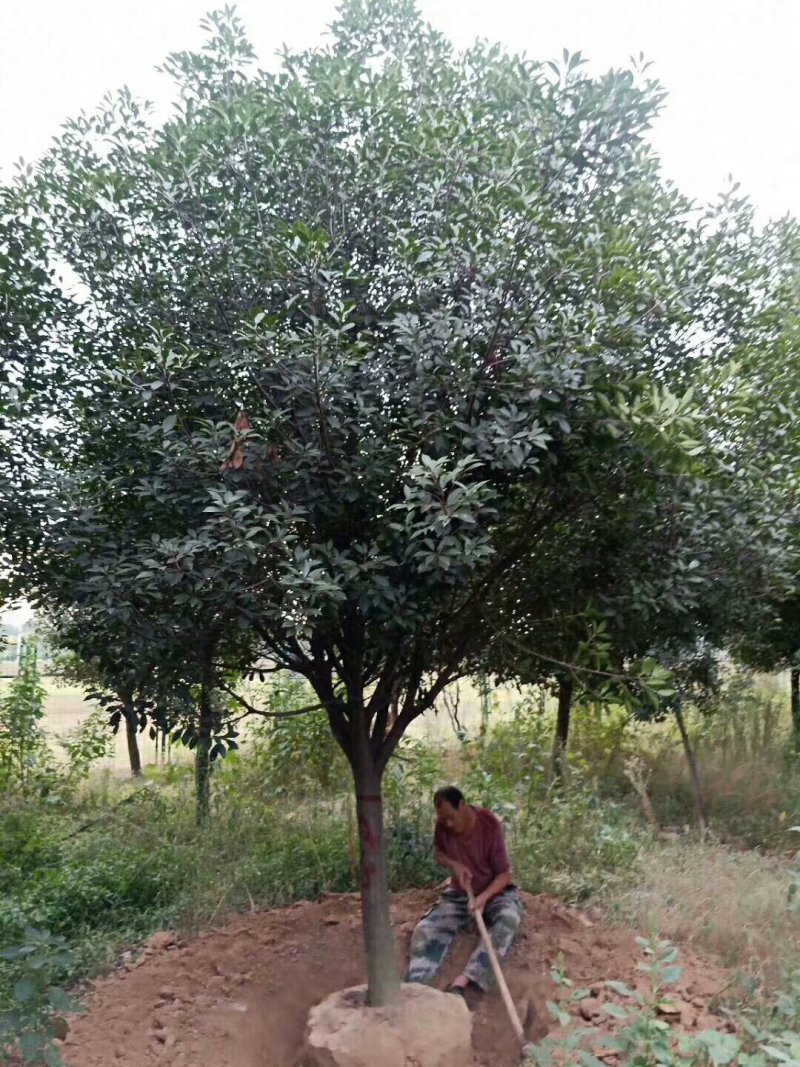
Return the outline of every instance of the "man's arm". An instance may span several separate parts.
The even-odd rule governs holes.
[[[466,892],[471,881],[472,877],[472,872],[460,861],[451,857],[439,847],[434,847],[434,861],[441,867],[450,870],[463,890]]]
[[[482,910],[491,899],[509,886],[512,882],[511,867],[506,848],[502,826],[499,819],[494,815],[493,820],[494,831],[489,855],[490,867],[494,872],[495,876],[487,888],[475,899],[474,908]]]
[[[483,910],[490,900],[509,886],[512,880],[511,871],[508,870],[496,876],[485,890],[478,896],[474,898],[474,910]]]

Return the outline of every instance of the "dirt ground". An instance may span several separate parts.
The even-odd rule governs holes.
[[[62,1051],[67,1065],[79,1067],[295,1067],[308,1010],[330,992],[364,981],[359,904],[355,895],[338,895],[280,910],[258,910],[238,915],[184,944],[169,932],[156,934],[137,958],[128,958],[115,972],[93,984],[86,997],[87,1012],[75,1019]],[[580,1014],[607,1029],[616,1025],[599,1011],[601,1003],[619,999],[600,985],[605,978],[641,985],[643,976],[635,968],[642,957],[633,932],[615,929],[550,897],[523,895],[527,912],[519,938],[504,967],[510,989],[521,1013],[530,998],[540,1022],[546,1025],[545,1001],[556,992],[548,971],[559,959],[575,985],[592,987],[593,996],[582,1003]],[[708,1003],[729,981],[720,964],[682,951],[683,972],[673,997],[684,1029],[722,1028],[723,1020],[709,1013]],[[472,1000],[476,1067],[517,1067],[519,1057],[498,991]],[[400,893],[393,900],[392,913],[399,953],[405,955],[415,922],[436,899],[436,889]],[[459,940],[440,977],[442,986],[458,972],[475,941],[466,936]]]

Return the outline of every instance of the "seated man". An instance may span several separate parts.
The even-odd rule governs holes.
[[[434,840],[434,854],[437,864],[452,871],[451,881],[439,901],[419,922],[412,937],[406,981],[428,983],[434,979],[456,935],[471,925],[473,910],[481,909],[497,956],[501,958],[508,952],[515,938],[524,911],[513,883],[500,821],[492,812],[466,804],[460,789],[448,786],[435,793],[436,825]],[[464,970],[447,990],[463,996],[470,983],[487,992],[493,984],[491,965],[486,950],[479,943]]]

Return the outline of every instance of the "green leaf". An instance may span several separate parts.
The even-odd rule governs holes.
[[[767,1045],[762,1045],[761,1047],[763,1052],[767,1054],[770,1058],[779,1062],[794,1064],[793,1057],[783,1050],[775,1046]]]
[[[591,989],[587,988],[581,988],[574,991],[570,996],[570,1001],[578,1002],[591,996]]]
[[[45,1040],[42,1034],[38,1032],[27,1031],[20,1036],[18,1040],[19,1047],[24,1063],[33,1063],[40,1057],[45,1044]]]
[[[551,1016],[562,1026],[567,1026],[570,1021],[570,1014],[559,1007],[554,1001],[547,1001],[546,1004],[547,1009]]]
[[[611,1003],[602,1005],[602,1010],[611,1017],[618,1019],[626,1019],[628,1016],[628,1012],[618,1005]]]
[[[76,1004],[68,994],[62,989],[58,987],[51,987],[48,992],[48,998],[52,1007],[58,1012],[63,1013],[67,1013],[75,1010]]]
[[[44,1049],[43,1058],[46,1067],[63,1067],[63,1060],[58,1049],[53,1045],[49,1045]]]
[[[25,975],[14,984],[13,993],[15,1000],[19,1003],[24,1004],[35,996],[38,991],[39,987],[33,978],[29,975]]]
[[[739,1039],[734,1035],[707,1029],[700,1032],[697,1036],[697,1040],[706,1050],[708,1055],[715,1067],[722,1067],[734,1061],[739,1051],[740,1045]]]
[[[629,998],[635,997],[635,993],[624,983],[619,981],[609,980],[604,983],[608,988],[622,996]]]

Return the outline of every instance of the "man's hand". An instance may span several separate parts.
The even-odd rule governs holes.
[[[469,904],[469,910],[471,914],[478,912],[482,913],[488,901],[488,899],[484,893],[476,897],[470,897]]]
[[[468,892],[471,885],[472,877],[471,871],[462,863],[458,861],[453,861],[451,867],[454,876],[464,892]]]

